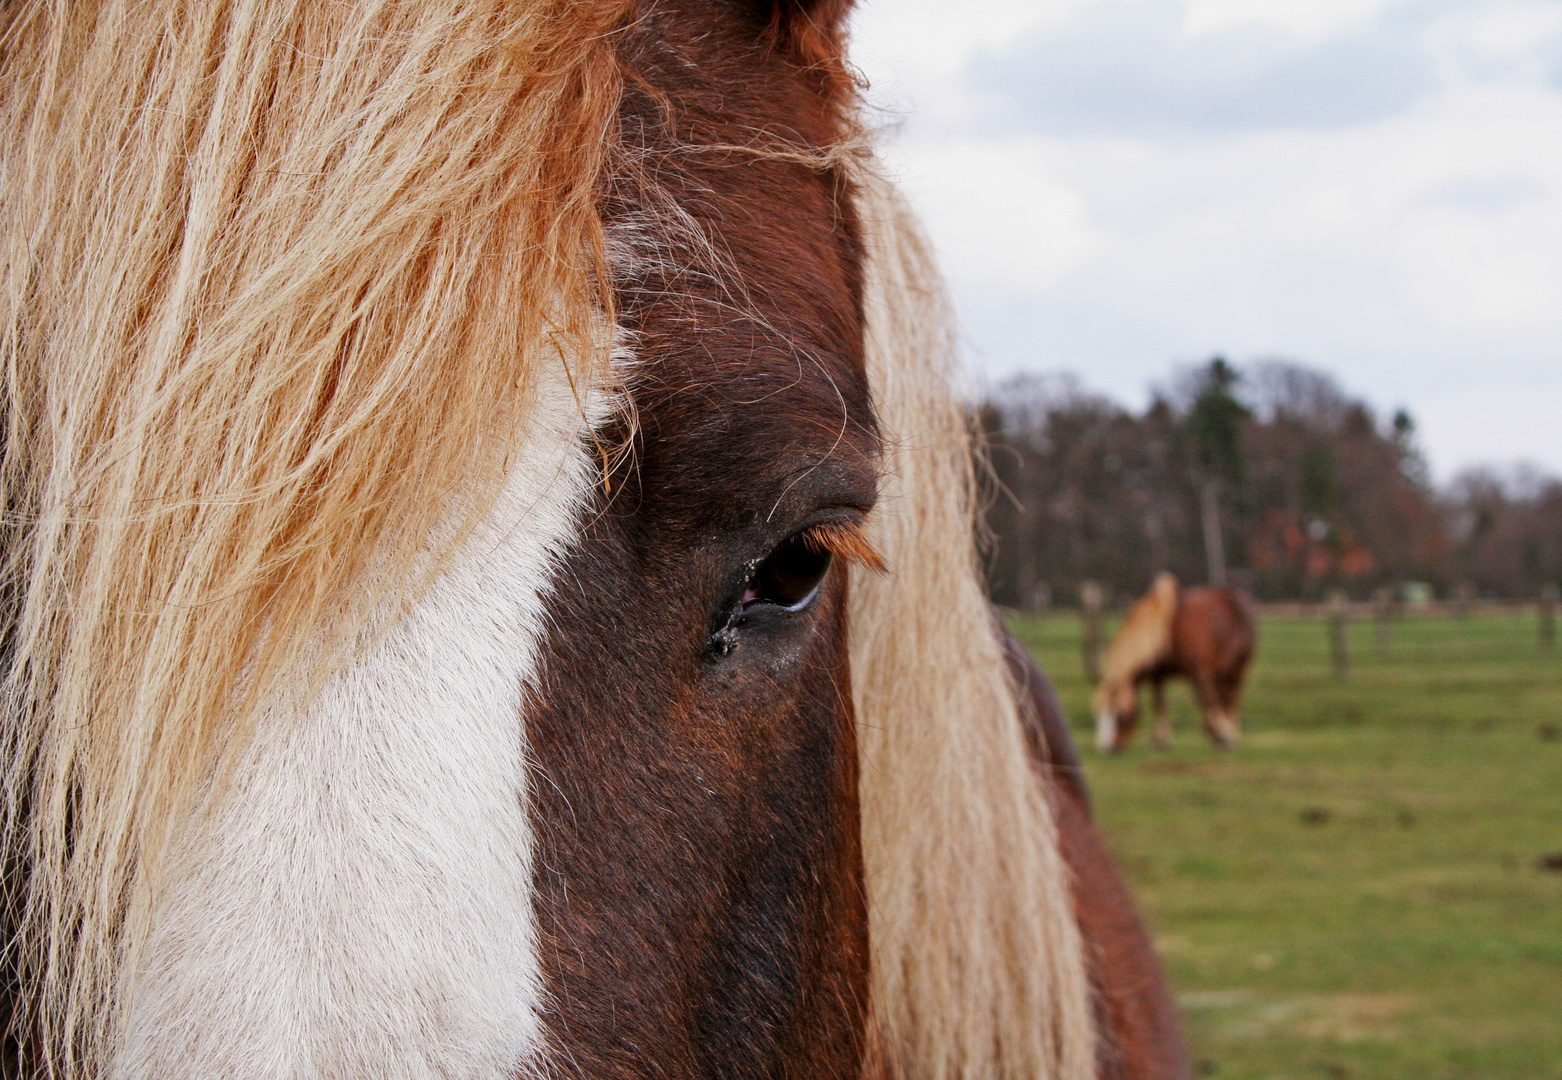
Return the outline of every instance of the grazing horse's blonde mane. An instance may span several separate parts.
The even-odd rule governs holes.
[[[1162,662],[1170,653],[1172,644],[1172,627],[1179,595],[1179,585],[1175,575],[1163,571],[1152,584],[1150,590],[1130,607],[1123,625],[1112,640],[1103,659],[1096,701],[1098,714],[1123,693],[1133,693],[1137,677]]]
[[[605,293],[596,199],[620,92],[620,72],[608,34],[624,17],[626,4],[498,0],[150,4],[119,0],[28,0],[0,13],[0,354],[4,363],[5,637],[6,862],[25,894],[7,896],[13,958],[51,1069],[88,1073],[113,1053],[105,1043],[136,956],[171,824],[203,803],[202,779],[232,757],[262,699],[286,681],[320,684],[387,601],[401,602],[435,571],[416,555],[459,498],[459,533],[481,520],[500,488],[513,442],[524,437],[539,365],[570,364],[578,381],[601,359]]]
[[[873,963],[874,1047],[895,1077],[1080,1080],[1094,1075],[1094,1044],[1082,948],[1050,808],[1029,758],[991,610],[981,588],[974,544],[974,477],[968,416],[952,389],[958,366],[950,310],[928,245],[903,202],[884,180],[865,174],[859,203],[869,247],[867,363],[886,450],[879,505],[870,519],[870,536],[892,571],[890,576],[860,574],[852,581],[851,658],[862,762],[862,810]]]

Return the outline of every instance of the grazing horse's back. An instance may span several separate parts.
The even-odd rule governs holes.
[[[1254,620],[1248,603],[1232,589],[1221,587],[1197,587],[1184,592],[1172,625],[1172,649],[1176,665],[1184,674],[1207,670],[1218,685],[1240,679],[1253,653],[1256,641]]]

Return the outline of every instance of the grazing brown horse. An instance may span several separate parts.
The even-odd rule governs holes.
[[[0,355],[4,355],[3,943],[5,1075],[123,1080],[635,1078],[1168,1078],[1185,1075],[1172,1014],[1141,927],[1092,829],[1058,715],[1039,672],[1006,656],[974,569],[972,460],[943,295],[924,242],[868,152],[842,44],[845,4],[826,0],[210,0],[17,0],[0,8]]]
[[[1098,748],[1107,753],[1123,748],[1138,724],[1138,684],[1149,682],[1156,720],[1154,741],[1161,749],[1171,745],[1172,733],[1163,691],[1166,680],[1179,675],[1188,679],[1195,689],[1207,733],[1221,748],[1231,748],[1240,733],[1238,711],[1243,680],[1255,646],[1255,624],[1249,607],[1242,597],[1229,588],[1209,587],[1181,590],[1173,574],[1161,573],[1147,594],[1131,607],[1124,624],[1108,648],[1095,698]]]

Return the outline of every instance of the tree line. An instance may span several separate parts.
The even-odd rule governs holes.
[[[1438,595],[1528,599],[1562,578],[1562,480],[1532,472],[1469,471],[1442,491],[1434,489],[1415,439],[1415,422],[1403,409],[1383,418],[1325,374],[1287,361],[1263,361],[1237,367],[1218,357],[1177,374],[1141,414],[1084,389],[1072,376],[1021,375],[995,387],[979,410],[979,423],[989,452],[984,527],[990,585],[996,603],[1027,609],[1077,601],[1079,585],[1089,580],[1105,585],[1118,603],[1137,595],[1160,569],[1169,569],[1186,583],[1229,580],[1263,599],[1317,600],[1340,591],[1358,599],[1425,586]]]

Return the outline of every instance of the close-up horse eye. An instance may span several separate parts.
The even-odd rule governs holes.
[[[806,533],[801,533],[784,541],[756,567],[745,589],[742,599],[743,608],[758,604],[776,605],[791,610],[801,610],[813,599],[833,562],[833,554]]]

